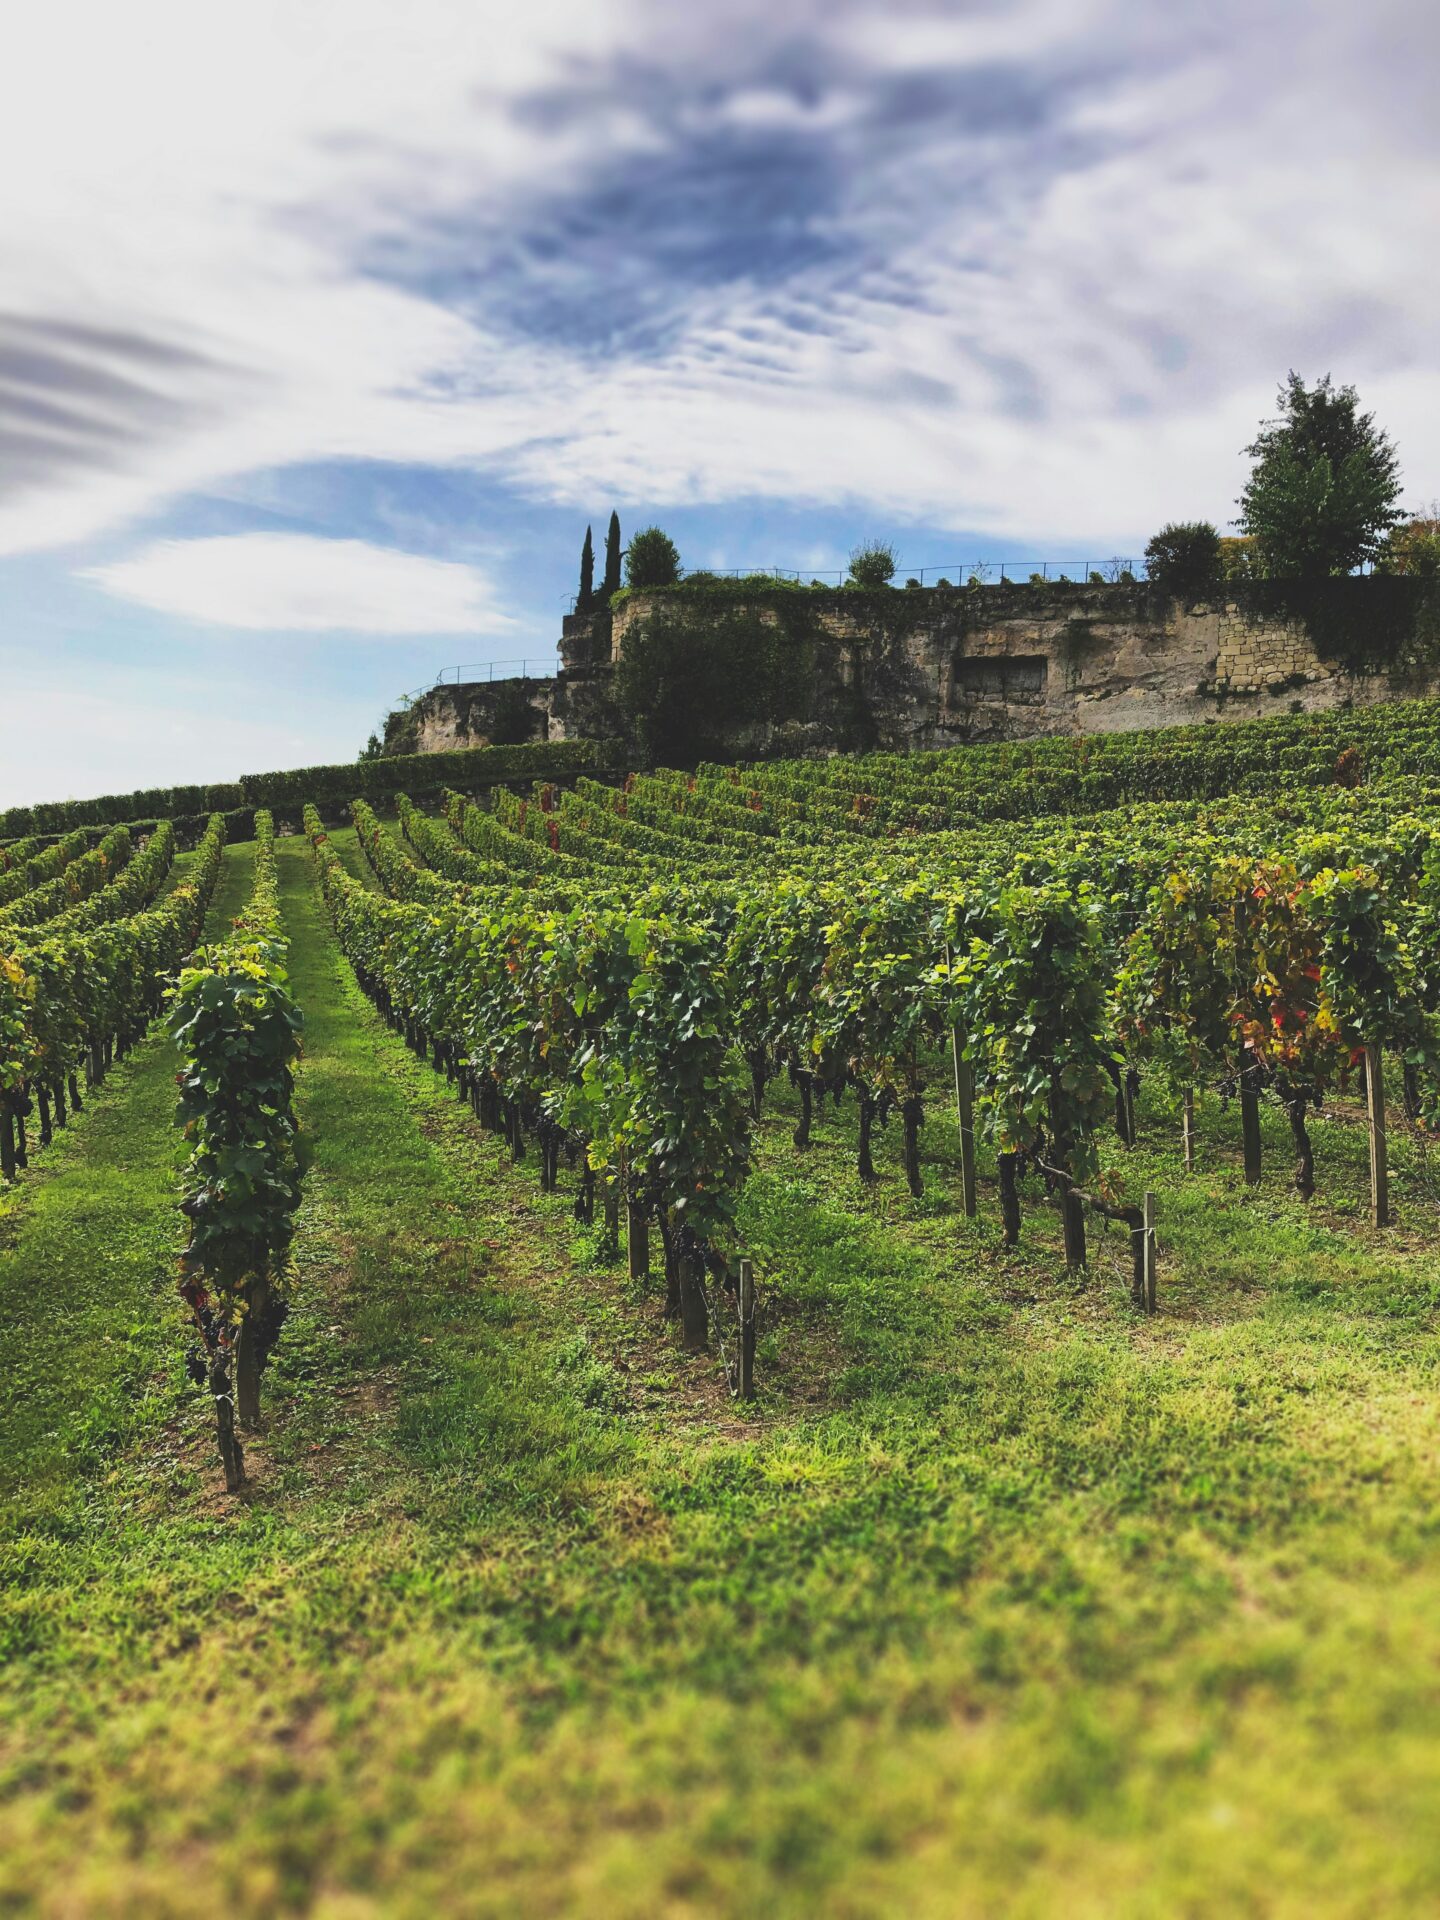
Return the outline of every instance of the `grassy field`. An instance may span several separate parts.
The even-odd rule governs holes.
[[[809,1155],[796,1154],[783,1090],[766,1116],[744,1226],[764,1293],[758,1402],[737,1408],[710,1362],[680,1354],[655,1284],[632,1286],[527,1164],[517,1167],[372,1013],[328,934],[301,841],[280,844],[295,986],[308,1024],[298,1095],[311,1158],[297,1244],[301,1287],[274,1364],[247,1496],[221,1493],[209,1414],[181,1376],[169,1046],[158,1036],[133,1056],[0,1209],[0,1566],[0,1912],[64,1915],[1024,1915],[1410,1915],[1440,1904],[1440,1427],[1434,1321],[1440,1282],[1440,1175],[1403,1136],[1394,1145],[1399,1225],[1379,1235],[1364,1225],[1365,1137],[1353,1105],[1316,1124],[1318,1197],[1308,1210],[1288,1193],[1288,1132],[1274,1115],[1263,1188],[1240,1183],[1237,1116],[1203,1105],[1199,1171],[1181,1173],[1177,1119],[1145,1106],[1126,1184],[1161,1196],[1161,1313],[1145,1321],[1129,1306],[1121,1238],[1096,1238],[1087,1275],[1065,1276],[1056,1218],[1029,1192],[1023,1248],[1004,1253],[990,1178],[975,1226],[959,1213],[955,1129],[938,1110],[924,1129],[926,1195],[906,1193],[892,1128],[871,1194],[854,1179],[854,1107],[825,1112]],[[245,896],[247,850],[231,849],[217,915]]]

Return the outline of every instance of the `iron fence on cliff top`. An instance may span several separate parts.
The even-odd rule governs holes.
[[[1143,580],[1147,574],[1145,561],[1113,555],[1107,559],[960,561],[909,569],[898,566],[893,584],[926,586],[951,585],[1027,584],[1033,580],[1058,584],[1116,584],[1128,579]],[[768,578],[779,582],[842,587],[849,577],[847,569],[801,569],[773,565],[735,568],[680,568],[680,580],[708,579],[733,580]],[[573,614],[577,596],[572,594],[567,604]]]
[[[410,702],[439,686],[449,684],[473,684],[508,678],[551,678],[558,669],[558,659],[551,657],[530,658],[467,664],[440,669],[433,680],[400,696],[402,703]],[[533,677],[530,671],[532,667],[538,670]]]

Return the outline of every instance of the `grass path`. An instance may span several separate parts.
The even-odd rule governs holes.
[[[1048,1216],[1032,1217],[1019,1256],[956,1220],[943,1117],[927,1128],[927,1197],[855,1189],[849,1114],[828,1117],[808,1159],[789,1149],[783,1096],[764,1126],[744,1224],[768,1294],[760,1407],[742,1416],[664,1328],[655,1290],[596,1263],[594,1244],[374,1017],[328,937],[300,841],[279,845],[295,985],[308,1022],[298,1099],[310,1146],[296,1306],[274,1364],[248,1498],[220,1495],[205,1409],[179,1385],[174,1331],[149,1320],[132,1370],[153,1383],[128,1424],[100,1435],[43,1507],[17,1496],[0,1547],[0,1906],[58,1914],[589,1915],[1405,1914],[1440,1900],[1440,1839],[1429,1813],[1440,1785],[1440,1441],[1433,1332],[1435,1231],[1416,1211],[1401,1242],[1349,1238],[1278,1191],[1244,1197],[1220,1160],[1183,1194],[1155,1130],[1135,1169],[1172,1191],[1166,1314],[1137,1322],[1102,1260],[1083,1282],[1059,1274]],[[74,1367],[76,1405],[92,1384],[91,1358],[46,1340],[28,1319],[10,1342]],[[1353,1142],[1325,1136],[1339,1202],[1348,1204]]]

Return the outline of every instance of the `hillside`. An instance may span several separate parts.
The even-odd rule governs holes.
[[[0,1621],[0,1905],[51,1914],[1075,1914],[1419,1912],[1436,1902],[1437,1495],[1435,1122],[1440,1119],[1440,707],[1419,703],[1221,728],[628,775],[457,753],[422,791],[416,758],[262,790],[116,797],[82,821],[37,809],[0,849],[0,1082],[10,1178],[0,1181]],[[211,1393],[185,1377],[174,1043],[157,1020],[156,974],[175,975],[205,926],[217,981],[244,962],[303,1011],[293,1250],[271,1277],[289,1298],[238,1494],[223,1489]],[[758,1290],[749,1385],[741,1260]]]

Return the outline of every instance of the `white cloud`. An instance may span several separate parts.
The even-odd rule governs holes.
[[[331,3],[56,0],[16,16],[0,81],[0,177],[24,183],[0,208],[7,309],[36,328],[107,328],[115,346],[87,345],[83,370],[112,378],[76,403],[81,418],[19,421],[7,495],[0,505],[0,553],[82,542],[192,492],[262,469],[348,458],[485,469],[547,500],[712,502],[741,497],[865,502],[868,512],[1018,537],[1128,538],[1175,514],[1228,515],[1240,478],[1239,450],[1289,364],[1382,391],[1416,492],[1440,485],[1432,335],[1440,297],[1440,251],[1421,243],[1440,213],[1440,169],[1429,106],[1436,26],[1405,0],[1380,0],[1360,15],[1343,0],[1222,0],[1203,15],[1142,0],[1041,0],[985,8],[752,0],[681,10],[650,0],[535,0],[522,11],[460,0]],[[728,86],[731,125],[834,141],[835,196],[823,219],[849,250],[772,280],[653,288],[676,322],[644,365],[538,340],[488,317],[483,274],[463,301],[384,283],[357,265],[390,240],[422,252],[431,224],[456,219],[495,239],[545,192],[574,196],[622,156],[643,155],[662,181],[696,112]],[[1012,63],[1048,101],[1044,124],[988,122],[982,98],[915,145],[865,120],[866,83],[883,68],[943,88],[995,60]],[[36,404],[18,353],[7,374],[0,315],[0,403]],[[575,311],[609,322],[604,276],[573,288]],[[660,77],[653,96],[620,97],[639,71]],[[179,580],[180,558],[132,563]],[[786,76],[825,69],[809,97]]]
[[[83,575],[111,593],[160,612],[208,624],[253,631],[328,631],[407,636],[514,627],[515,622],[496,608],[488,581],[475,567],[347,540],[279,533],[254,534],[156,542],[127,560],[86,570]]]

